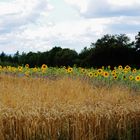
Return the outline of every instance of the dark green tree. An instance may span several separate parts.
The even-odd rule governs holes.
[[[135,37],[136,43],[135,41],[135,46],[138,51],[140,48],[140,32],[138,32],[138,33]]]
[[[132,42],[130,42],[130,38],[128,37],[124,34],[116,35],[111,35],[107,34],[105,35],[100,39],[97,40],[96,43],[91,43],[91,46],[96,48],[99,49],[97,48],[101,49],[100,48],[104,49],[109,48],[115,48],[119,47],[117,48],[124,47],[130,47],[132,46]]]

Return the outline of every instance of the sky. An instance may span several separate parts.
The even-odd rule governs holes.
[[[49,50],[55,46],[60,46],[63,48],[68,48],[73,49],[79,52],[85,47],[90,47],[91,42],[95,42],[105,34],[126,34],[133,40],[140,30],[140,0],[77,0],[0,0],[0,52],[4,51],[5,53],[9,54],[13,54],[17,51],[21,52],[27,52],[31,51],[35,52],[40,51],[45,51]]]

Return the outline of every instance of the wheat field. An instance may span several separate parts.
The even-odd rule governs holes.
[[[21,77],[2,75],[0,77],[0,140],[140,140],[140,97],[135,91],[131,91],[129,88],[117,85],[107,86],[100,86],[97,84],[91,83],[87,80],[82,80],[78,78],[72,78],[68,77],[60,78],[53,80],[46,78],[35,78]]]

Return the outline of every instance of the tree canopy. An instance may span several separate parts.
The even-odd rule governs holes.
[[[49,66],[55,67],[55,66],[59,67],[64,66],[71,66],[75,65],[83,67],[98,67],[110,65],[113,66],[120,65],[124,65],[139,66],[140,54],[140,31],[136,36],[135,41],[131,41],[129,37],[128,36],[124,34],[114,35],[107,34],[102,37],[95,42],[92,42],[90,48],[85,47],[80,53],[78,53],[74,50],[67,48],[61,48],[60,46],[56,46],[51,49],[51,50],[43,52],[31,52],[27,53],[23,52],[21,54],[17,51],[13,56],[9,55],[7,55],[3,52],[1,52],[0,57],[0,65],[22,65],[29,64],[31,68],[32,67],[37,66],[41,66],[42,64],[46,64]]]

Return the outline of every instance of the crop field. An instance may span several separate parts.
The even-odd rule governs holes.
[[[91,68],[89,69],[73,67],[64,67],[58,68],[49,67],[44,64],[39,69],[38,67],[30,68],[28,64],[24,66],[14,67],[8,66],[4,67],[0,66],[0,140],[140,140],[140,70],[126,66],[125,67],[119,66],[112,68],[110,66],[97,69]]]

